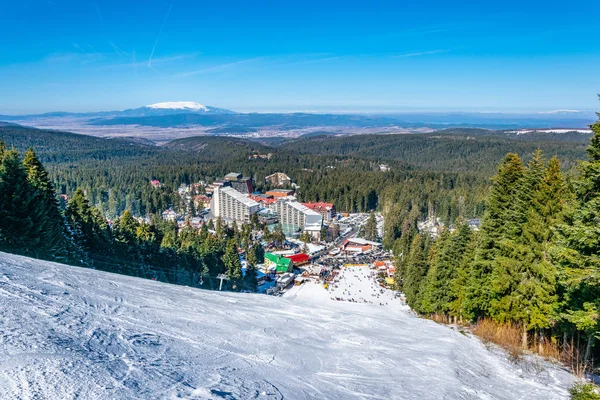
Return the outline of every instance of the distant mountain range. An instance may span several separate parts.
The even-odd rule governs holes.
[[[118,111],[107,111],[82,113],[62,112],[54,112],[39,114],[34,114],[15,116],[0,115],[0,120],[7,121],[20,121],[32,119],[53,118],[62,118],[67,117],[92,119],[96,118],[105,119],[109,119],[123,117],[144,117],[161,116],[177,114],[214,115],[231,114],[235,114],[233,111],[204,105],[194,102],[182,101],[184,102],[165,102],[153,104],[133,109],[129,109]]]
[[[17,116],[0,116],[0,121],[6,121],[34,127],[66,130],[100,136],[137,136],[160,142],[180,137],[203,135],[224,135],[262,137],[284,136],[293,137],[318,134],[419,133],[448,128],[475,128],[508,130],[527,129],[585,129],[598,118],[592,111],[560,110],[532,113],[434,112],[412,112],[376,114],[258,113],[241,113],[188,101],[157,103],[134,109],[83,113],[57,112]]]

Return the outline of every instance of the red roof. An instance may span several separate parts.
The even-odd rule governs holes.
[[[248,196],[249,198],[259,203],[270,204],[277,202],[278,200],[274,198],[266,198],[257,196],[249,195]]]
[[[303,253],[299,253],[294,255],[286,256],[286,257],[293,261],[295,263],[299,263],[306,262],[310,261],[310,257],[307,254]]]
[[[305,203],[301,203],[304,205],[309,208],[313,210],[315,209],[322,210],[327,210],[333,208],[333,204],[332,203],[320,202],[309,202]]]

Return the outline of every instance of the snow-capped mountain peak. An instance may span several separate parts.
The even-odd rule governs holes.
[[[207,107],[201,104],[195,102],[187,101],[182,101],[178,102],[163,102],[152,104],[147,106],[147,108],[158,109],[180,109],[184,110],[205,111],[209,111]]]
[[[558,109],[556,110],[544,111],[537,113],[540,114],[568,114],[581,113],[581,111],[580,110],[568,109]]]

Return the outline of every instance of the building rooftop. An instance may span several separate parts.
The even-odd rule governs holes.
[[[307,207],[301,203],[300,203],[296,201],[287,201],[288,205],[300,211],[306,215],[313,215],[320,216],[320,214]]]
[[[257,202],[251,199],[246,195],[248,194],[242,193],[240,192],[231,187],[224,187],[219,189],[221,193],[225,193],[227,194],[249,207],[257,206],[258,208],[259,204]]]
[[[291,260],[296,264],[304,262],[308,262],[310,261],[310,257],[307,254],[303,253],[299,253],[297,254],[291,255],[284,257]]]
[[[346,243],[354,243],[362,245],[366,245],[381,246],[381,243],[375,242],[360,238],[349,238],[351,239],[347,239]]]
[[[227,180],[235,180],[243,178],[241,173],[232,172],[225,175],[224,179]]]
[[[307,203],[302,203],[302,204],[311,209],[329,209],[333,208],[334,205],[332,203],[322,202],[305,202]]]

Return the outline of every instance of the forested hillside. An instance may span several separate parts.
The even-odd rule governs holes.
[[[138,140],[106,139],[68,133],[19,127],[0,127],[0,139],[22,151],[32,146],[46,167],[58,193],[72,195],[80,187],[102,214],[114,219],[129,209],[134,215],[147,216],[161,212],[170,207],[184,207],[175,191],[180,184],[215,180],[234,170],[254,178],[258,189],[269,189],[263,178],[275,172],[285,172],[300,186],[299,195],[301,200],[334,202],[339,211],[355,212],[378,209],[384,212],[387,219],[385,241],[389,246],[400,233],[403,221],[410,220],[412,225],[432,212],[446,224],[451,224],[459,214],[467,218],[482,215],[485,208],[484,202],[496,164],[511,150],[527,156],[540,147],[547,155],[559,155],[564,170],[569,170],[585,152],[580,135],[565,135],[564,141],[546,140],[540,135],[529,136],[505,134],[486,135],[487,130],[447,130],[435,135],[364,135],[337,137],[313,137],[279,143],[269,146],[250,140],[227,137],[199,137],[180,139],[159,147]],[[151,179],[159,179],[164,185],[157,189],[148,185]],[[250,158],[253,154],[269,154],[270,159]],[[385,163],[389,171],[380,171],[379,163]]]
[[[566,180],[557,157],[547,159],[541,150],[536,150],[525,164],[516,152],[507,154],[499,165],[489,194],[485,200],[486,208],[481,229],[476,232],[469,228],[462,217],[457,218],[453,229],[445,229],[439,237],[417,229],[407,220],[394,245],[397,268],[396,282],[405,294],[408,304],[419,313],[448,321],[493,321],[486,324],[497,324],[496,332],[503,331],[503,338],[496,339],[507,344],[507,333],[511,328],[520,329],[520,342],[508,345],[532,350],[561,359],[571,365],[592,369],[600,353],[597,341],[600,330],[600,258],[600,235],[598,229],[600,173],[600,121],[592,126],[594,135],[587,150],[588,159],[579,165],[577,177],[570,183]]]
[[[256,274],[248,274],[243,277],[237,248],[243,248],[248,256],[249,270],[262,261],[263,251],[252,236],[250,225],[245,225],[238,229],[227,228],[220,219],[214,227],[214,234],[210,233],[206,223],[201,231],[192,228],[189,224],[182,227],[162,220],[155,215],[149,223],[135,219],[130,210],[125,210],[120,216],[109,222],[99,209],[90,204],[83,190],[77,189],[62,211],[59,206],[54,187],[44,167],[33,150],[29,149],[23,156],[16,149],[8,149],[0,140],[0,250],[51,260],[186,285],[213,288],[217,285],[216,276],[222,273],[228,274],[228,288],[240,290],[256,290]]]
[[[509,152],[517,152],[521,154],[530,154],[540,147],[546,154],[559,157],[565,168],[571,168],[576,160],[583,157],[589,138],[587,134],[530,134],[520,135],[491,131],[465,129],[442,131],[430,134],[378,135],[326,136],[299,139],[282,144],[281,149],[302,154],[323,155],[330,154],[341,156],[366,158],[383,161],[397,160],[432,171],[477,172],[492,175],[496,164]]]

